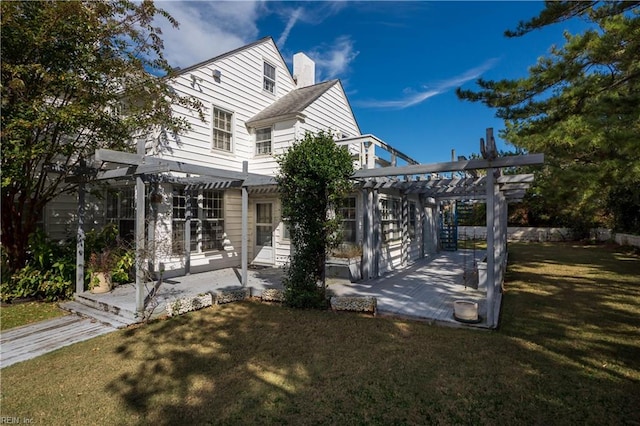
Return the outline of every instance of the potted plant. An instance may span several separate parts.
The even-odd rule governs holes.
[[[327,277],[347,279],[352,282],[356,282],[362,279],[361,267],[362,261],[362,247],[358,245],[348,244],[342,244],[332,251],[326,263],[326,271]]]
[[[117,255],[115,251],[106,247],[102,252],[96,253],[91,253],[87,266],[91,276],[90,285],[90,291],[93,293],[106,293],[112,289],[111,272],[117,262]]]

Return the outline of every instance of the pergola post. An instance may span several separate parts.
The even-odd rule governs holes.
[[[373,193],[371,188],[367,188],[363,190],[363,233],[362,274],[364,279],[371,279],[373,276],[373,245],[374,236],[372,231],[373,227]]]
[[[242,238],[241,247],[241,283],[243,287],[247,286],[248,278],[248,240],[249,242],[248,233],[248,188],[243,184],[241,191],[241,240]],[[248,161],[243,161],[243,173],[248,173]]]
[[[494,303],[495,297],[494,293],[495,287],[495,228],[495,209],[496,205],[495,200],[495,189],[496,189],[494,172],[494,168],[487,169],[486,194],[486,216],[487,238],[487,323],[490,327],[494,327]]]
[[[504,279],[504,275],[507,257],[507,248],[508,204],[503,193],[499,191],[498,201],[499,199],[499,223],[496,225],[499,229],[499,254],[500,263],[498,266],[498,283],[502,283]]]
[[[432,237],[435,243],[435,252],[439,251],[441,247],[440,234],[441,236],[441,227],[443,224],[441,220],[440,221],[441,215],[441,204],[439,200],[436,200],[435,203],[435,213],[434,211],[435,217],[433,218],[434,222],[433,230],[434,229],[436,234]]]
[[[135,231],[136,249],[136,313],[141,316],[144,312],[144,301],[145,297],[144,290],[145,277],[143,263],[145,260],[145,237],[144,233],[145,223],[145,186],[141,175],[136,176],[135,194],[136,198],[135,204],[136,210]]]
[[[372,273],[375,278],[379,277],[380,266],[380,259],[382,238],[381,237],[382,232],[381,227],[381,218],[379,202],[379,191],[374,189],[373,191],[372,206],[373,242],[372,246],[373,250],[373,268]]]
[[[419,214],[417,219],[420,226],[420,258],[424,258],[426,250],[425,249],[426,235],[425,231],[427,226],[426,219],[424,197],[423,193],[418,196],[418,200]]]
[[[77,217],[78,221],[77,226],[77,236],[76,259],[76,294],[84,293],[84,277],[85,273],[84,269],[85,255],[85,232],[84,228],[85,210],[85,184],[84,179],[81,179],[78,185],[78,200]]]
[[[409,238],[409,207],[408,196],[403,192],[401,199],[402,217],[402,227],[401,258],[401,264],[404,268],[408,263],[409,257],[409,245],[410,247]]]
[[[143,263],[146,257],[145,252],[145,184],[140,174],[135,177],[136,182],[135,191],[135,208],[136,212],[135,219],[135,239],[136,249],[135,253],[136,263],[136,277],[135,281],[136,295],[136,314],[143,317],[145,305],[144,307],[145,298],[144,289],[145,277]],[[145,153],[145,141],[141,137],[137,142],[137,154],[144,157]]]
[[[185,213],[184,236],[185,270],[185,275],[190,275],[191,248],[191,220],[193,204],[193,200],[191,194],[191,190],[189,189],[185,191]]]

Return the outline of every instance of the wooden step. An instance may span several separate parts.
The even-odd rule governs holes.
[[[137,322],[136,320],[118,315],[112,312],[98,309],[76,301],[70,301],[60,304],[61,308],[81,316],[93,319],[101,323],[117,328],[124,328]]]

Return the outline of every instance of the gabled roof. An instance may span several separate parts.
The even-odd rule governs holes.
[[[276,46],[276,51],[279,53],[283,63],[286,63],[280,51],[275,44],[274,40],[271,36],[267,36],[254,42],[224,53],[220,55],[203,61],[185,68],[174,69],[172,73],[170,73],[170,77],[174,77],[196,69],[206,65],[213,62],[218,61],[232,55],[244,50],[269,41]],[[288,67],[286,69],[288,72]]]
[[[336,84],[340,80],[331,80],[325,82],[293,90],[253,117],[246,122],[247,125],[251,126],[257,123],[262,122],[274,121],[279,118],[293,117],[300,114],[311,104]]]

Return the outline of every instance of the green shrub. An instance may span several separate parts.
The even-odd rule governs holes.
[[[335,212],[339,203],[348,193],[351,188],[350,178],[353,173],[353,166],[350,154],[346,148],[337,146],[330,133],[321,132],[316,135],[307,132],[303,140],[296,142],[284,155],[277,157],[281,172],[276,176],[282,205],[282,214],[289,226],[292,249],[291,262],[283,282],[285,290],[285,303],[290,306],[300,308],[317,308],[326,307],[325,290],[325,263],[328,250],[337,246],[340,242],[340,218]]]
[[[48,239],[41,230],[31,235],[29,247],[28,258],[26,266],[10,276],[3,273],[0,288],[2,301],[9,301],[16,298],[35,298],[52,301],[70,298],[75,290],[76,256],[76,239],[60,242],[54,242]],[[85,253],[100,253],[106,250],[113,250],[116,254],[115,264],[112,269],[112,281],[119,284],[131,282],[133,278],[133,267],[135,263],[135,251],[117,241],[118,230],[114,225],[108,225],[98,232],[88,232],[85,241]],[[85,288],[89,288],[90,274],[87,269],[85,276]]]
[[[112,274],[112,282],[118,284],[125,284],[133,282],[135,279],[135,271],[134,267],[135,263],[135,250],[123,248],[119,250],[119,254],[116,263],[111,272]]]

